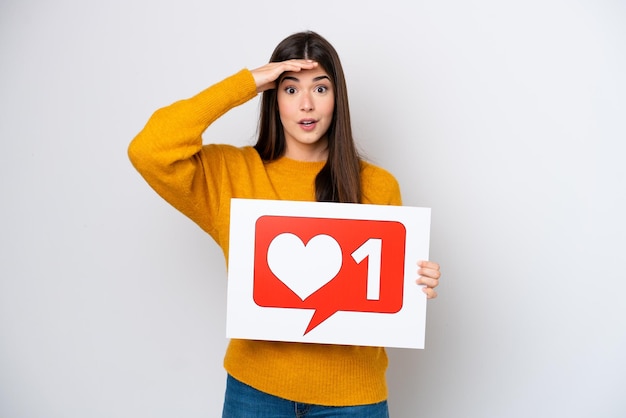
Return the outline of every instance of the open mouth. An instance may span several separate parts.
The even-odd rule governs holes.
[[[304,131],[310,131],[314,130],[317,124],[317,121],[315,120],[303,120],[299,122],[299,123],[301,127]]]
[[[317,125],[318,121],[319,120],[313,119],[303,119],[299,121],[299,123],[302,129],[306,131],[310,131],[314,130]]]

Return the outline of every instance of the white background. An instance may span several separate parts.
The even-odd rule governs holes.
[[[355,133],[365,154],[398,176],[406,205],[432,207],[431,259],[441,262],[443,273],[439,299],[429,303],[425,350],[390,349],[390,406],[394,418],[589,417],[623,417],[626,413],[626,311],[625,294],[626,208],[624,146],[626,135],[626,5],[620,0],[545,0],[515,1],[475,0],[338,2],[153,0],[65,1],[3,0],[0,7],[0,416],[9,418],[148,417],[219,417],[225,378],[221,363],[225,347],[225,264],[220,251],[206,234],[154,194],[132,168],[126,156],[126,146],[156,108],[191,95],[243,67],[263,65],[278,42],[296,30],[313,29],[327,37],[340,51],[348,80]],[[247,144],[253,141],[259,104],[255,100],[229,113],[206,134],[207,141]]]

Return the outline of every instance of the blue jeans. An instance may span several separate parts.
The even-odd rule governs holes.
[[[222,418],[302,418],[306,417],[313,418],[355,417],[362,418],[388,418],[389,414],[386,400],[376,404],[342,407],[336,407],[306,404],[291,401],[261,392],[239,381],[228,375],[227,379],[225,399]]]

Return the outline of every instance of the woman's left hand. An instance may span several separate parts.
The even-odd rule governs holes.
[[[422,289],[426,294],[428,299],[432,299],[437,297],[437,292],[433,289],[439,285],[439,279],[441,275],[440,271],[440,267],[438,263],[430,261],[419,261],[418,264],[419,268],[417,272],[419,276],[416,282],[419,285],[425,285]]]

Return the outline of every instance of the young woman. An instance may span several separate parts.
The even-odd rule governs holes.
[[[312,32],[302,32],[288,37],[277,46],[268,64],[251,71],[244,69],[194,96],[156,111],[130,145],[129,154],[132,163],[154,190],[213,237],[228,259],[230,198],[246,198],[321,201],[401,205],[398,182],[388,172],[360,159],[353,142],[345,81],[341,64],[335,49],[322,37]],[[385,374],[387,359],[384,348],[261,341],[233,339],[228,346],[224,362],[228,375],[223,417],[351,416],[376,418],[388,416]],[[203,145],[202,134],[217,118],[233,108],[263,92],[258,140],[255,146],[238,147],[214,144]],[[440,276],[438,263],[420,260],[416,280],[430,299],[436,297],[435,289]]]

